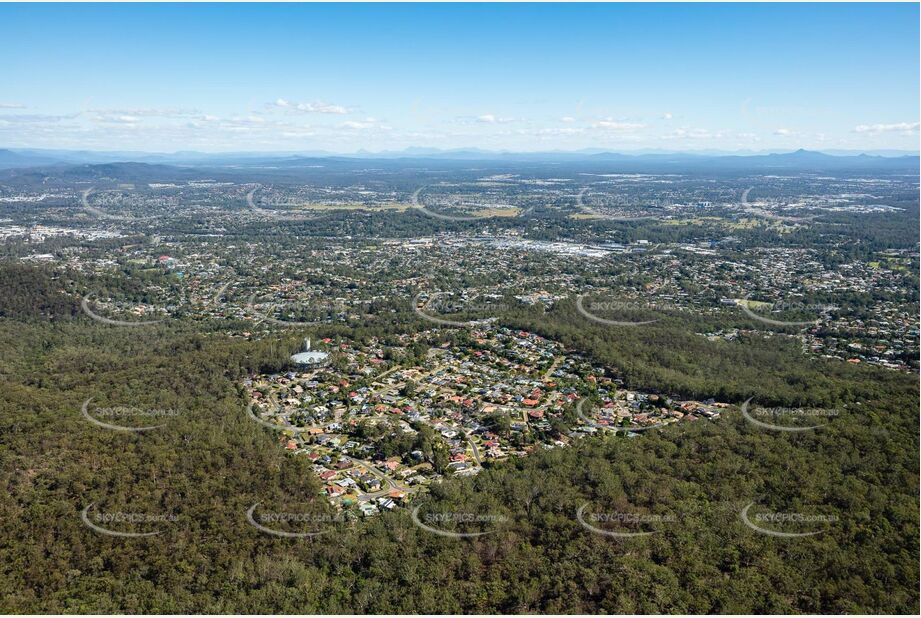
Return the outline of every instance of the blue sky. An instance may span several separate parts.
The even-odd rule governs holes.
[[[919,8],[917,4],[463,5],[425,4],[263,5],[3,5],[0,15],[0,147],[231,151],[250,150],[288,151],[474,147],[525,151],[592,148],[617,150],[886,149],[918,149],[919,106]]]

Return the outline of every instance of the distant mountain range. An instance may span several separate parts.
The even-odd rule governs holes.
[[[627,171],[650,169],[680,171],[802,170],[807,171],[859,170],[878,171],[918,171],[919,154],[896,151],[854,152],[842,151],[826,152],[799,150],[792,152],[733,152],[706,151],[688,152],[645,151],[623,153],[592,149],[575,151],[528,152],[524,153],[473,149],[444,150],[414,147],[399,151],[343,153],[309,152],[296,153],[274,152],[207,153],[191,151],[168,153],[23,149],[0,149],[0,169],[44,168],[119,163],[137,163],[199,168],[261,168],[292,169],[337,161],[401,161],[405,163],[425,161],[478,161],[502,163],[571,163],[600,164]]]

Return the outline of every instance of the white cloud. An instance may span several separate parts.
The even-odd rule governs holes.
[[[375,129],[385,131],[391,130],[391,127],[381,124],[374,118],[368,117],[361,121],[345,121],[338,126],[342,128],[354,130],[368,130]]]
[[[271,106],[284,109],[289,109],[305,113],[338,114],[340,115],[348,113],[348,109],[342,106],[330,104],[322,102],[314,102],[302,103],[292,102],[282,98],[278,98]]]
[[[777,128],[773,133],[774,135],[781,136],[792,136],[794,133],[794,131],[788,128]]]
[[[603,119],[592,124],[592,128],[602,129],[611,131],[628,132],[644,128],[648,125],[641,123],[636,123],[616,121],[611,119]]]
[[[566,123],[570,123],[575,122],[576,118],[569,116],[565,116],[561,118],[560,117],[560,121]]]
[[[0,109],[25,109],[26,107],[25,105],[16,103],[0,103]]]
[[[143,119],[143,117],[120,113],[108,113],[106,114],[96,114],[90,117],[90,121],[103,125],[117,126],[123,128],[136,128]]]
[[[662,119],[666,120],[670,120],[673,118],[673,114],[669,112],[667,112],[662,115]]]
[[[861,125],[856,126],[853,132],[862,133],[866,133],[873,134],[885,132],[915,132],[919,131],[920,122],[909,123],[903,122],[901,123],[883,124]]]
[[[506,118],[497,116],[493,114],[489,113],[490,114],[484,114],[476,117],[475,120],[480,123],[491,124],[505,124],[510,123],[516,120],[513,118]]]

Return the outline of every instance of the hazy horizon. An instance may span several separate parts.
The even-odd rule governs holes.
[[[420,156],[459,153],[479,153],[485,155],[559,155],[563,156],[605,154],[631,156],[659,155],[696,156],[758,156],[772,154],[793,154],[801,151],[838,156],[856,156],[863,155],[885,157],[920,156],[921,151],[906,149],[817,149],[796,147],[788,148],[726,150],[722,149],[661,149],[645,148],[637,149],[621,148],[617,149],[595,148],[569,149],[485,149],[475,146],[460,146],[453,148],[442,148],[423,146],[410,146],[400,149],[385,149],[375,150],[365,149],[337,151],[318,149],[278,150],[268,149],[225,150],[187,149],[164,150],[77,148],[6,147],[0,144],[0,151],[24,153],[86,153],[104,155],[178,156],[186,154],[212,156],[266,156],[287,157],[292,156],[315,157],[350,157],[415,154]]]

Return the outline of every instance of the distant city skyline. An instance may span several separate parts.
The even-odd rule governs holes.
[[[255,151],[348,153],[419,148],[536,151],[595,149],[626,152],[638,151],[919,150],[919,8],[918,4],[479,5],[306,5],[18,5],[0,4],[0,84],[0,148],[231,152]]]

